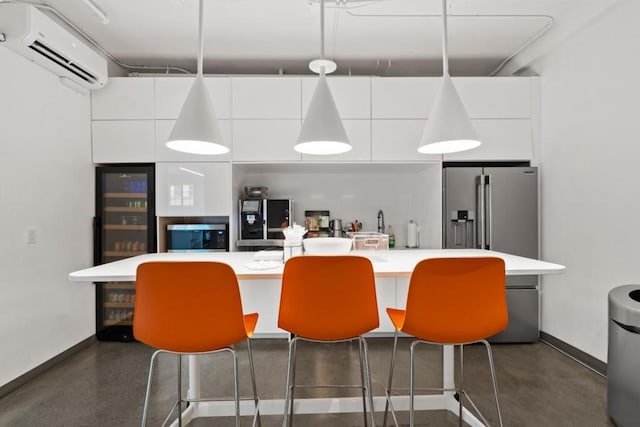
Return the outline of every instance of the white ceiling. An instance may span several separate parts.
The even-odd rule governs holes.
[[[508,74],[517,72],[552,49],[559,43],[592,23],[621,0],[448,0],[450,75],[487,76],[499,69]],[[338,5],[335,0],[325,0],[325,55],[337,61],[339,74],[394,75],[440,75],[442,70],[441,53],[441,0],[347,0]],[[205,0],[204,10],[205,58],[205,74],[276,74],[281,69],[284,74],[306,74],[308,61],[320,56],[320,0]],[[106,25],[80,0],[46,0],[47,4],[56,9],[120,61],[134,65],[177,66],[195,71],[198,48],[198,0],[93,0],[110,18]],[[502,67],[502,62],[517,54]]]

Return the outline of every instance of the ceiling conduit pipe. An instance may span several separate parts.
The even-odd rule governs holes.
[[[496,76],[506,65],[513,58],[549,30],[554,25],[554,18],[549,15],[516,15],[511,14],[507,15],[449,15],[450,18],[454,17],[471,18],[543,18],[548,19],[547,23],[537,32],[527,40],[511,54],[502,61],[500,63],[488,76]],[[355,13],[351,11],[347,11],[347,14],[354,17],[373,18],[440,18],[442,15],[426,14],[365,14]]]

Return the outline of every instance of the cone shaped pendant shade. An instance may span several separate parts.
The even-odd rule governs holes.
[[[344,153],[352,149],[342,123],[333,97],[324,74],[332,72],[336,69],[336,63],[324,57],[324,0],[320,0],[321,58],[310,62],[310,69],[320,75],[303,124],[297,143],[294,147],[295,151],[306,154],[327,155]]]
[[[178,151],[195,154],[213,155],[226,153],[230,150],[223,142],[223,138],[217,118],[202,75],[197,75],[193,85],[187,97],[167,143],[167,147]]]
[[[465,151],[479,146],[481,143],[477,136],[460,97],[449,75],[448,66],[447,27],[446,0],[442,0],[443,15],[443,34],[442,38],[443,48],[443,74],[442,83],[433,105],[421,140],[417,151],[424,154],[441,154]]]
[[[421,141],[418,151],[425,154],[450,153],[468,150],[479,146],[481,143],[477,137],[460,97],[453,84],[449,75],[444,75],[441,86],[431,110]]]
[[[352,148],[348,140],[345,130],[338,113],[336,105],[325,77],[320,75],[320,77],[307,112],[298,141],[294,148],[298,152],[317,155],[336,154],[347,152]]]
[[[194,82],[168,140],[166,146],[171,149],[182,152],[194,154],[211,155],[223,154],[229,152],[229,148],[225,145],[212,102],[207,91],[203,76],[203,0],[199,0],[199,40],[198,71]]]

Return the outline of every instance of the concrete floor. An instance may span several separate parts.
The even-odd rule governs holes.
[[[139,343],[96,342],[0,400],[0,426],[22,427],[53,426],[137,426],[140,422],[151,348]],[[613,426],[606,414],[606,380],[543,343],[530,344],[502,344],[493,346],[504,426],[573,426],[588,427]],[[297,383],[330,382],[359,382],[357,343],[323,345],[300,343],[298,353]],[[287,340],[254,340],[253,345],[259,396],[263,399],[283,398],[287,351]],[[484,347],[476,345],[465,348],[465,378],[466,388],[492,425],[497,425],[489,374]],[[161,356],[154,382],[149,425],[159,425],[174,398],[176,363],[170,356]],[[231,396],[231,364],[229,356],[209,356],[203,363],[203,371],[211,380],[204,379],[203,392],[208,395]],[[383,395],[387,376],[392,340],[388,338],[370,338],[369,342],[374,394]],[[417,368],[417,384],[424,387],[440,385],[441,371],[440,363],[441,351],[435,346],[420,346]],[[294,424],[300,426],[363,426],[362,413],[322,415],[297,415]],[[457,416],[443,411],[417,412],[416,426],[458,426]],[[400,387],[408,385],[408,340],[402,339],[399,344],[394,384]],[[250,384],[245,346],[239,345],[241,394],[249,396]],[[296,391],[296,397],[349,395],[358,396],[358,391],[317,389]],[[195,427],[234,425],[232,417],[195,419],[189,426]],[[262,416],[262,427],[279,426],[282,421],[280,416]],[[408,425],[407,413],[399,412],[400,425]],[[243,425],[251,425],[250,417],[242,417]],[[382,423],[382,413],[376,413],[376,423]]]

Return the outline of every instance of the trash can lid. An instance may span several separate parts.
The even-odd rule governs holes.
[[[640,284],[632,284],[630,285],[625,285],[614,288],[609,292],[609,317],[618,322],[629,326],[640,327]]]

